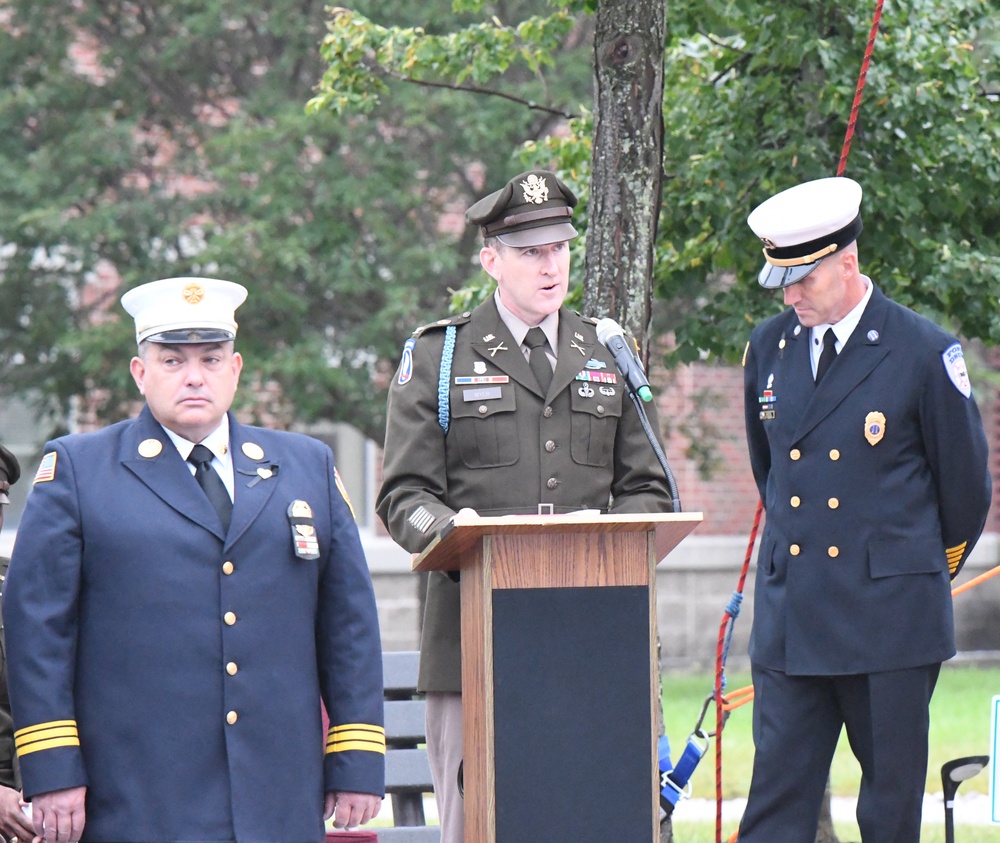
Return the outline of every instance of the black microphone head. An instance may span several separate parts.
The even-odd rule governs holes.
[[[613,319],[606,317],[598,320],[596,327],[597,338],[602,344],[607,345],[608,341],[613,337],[618,336],[624,337],[624,331],[620,325]]]

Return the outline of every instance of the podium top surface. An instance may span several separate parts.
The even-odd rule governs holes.
[[[443,530],[413,562],[413,571],[456,570],[462,567],[461,561],[472,553],[484,537],[491,535],[567,534],[621,532],[656,532],[656,562],[660,561],[704,519],[701,512],[670,513],[604,514],[593,511],[582,511],[578,513],[554,515],[516,515],[493,517],[481,517],[464,513],[456,514],[450,525]]]

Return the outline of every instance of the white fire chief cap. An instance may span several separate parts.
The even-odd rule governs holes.
[[[237,330],[235,311],[246,299],[248,292],[244,286],[225,280],[197,277],[176,277],[149,282],[126,292],[121,299],[122,306],[134,318],[137,344],[146,341],[171,344],[207,343],[234,340]]]
[[[764,244],[765,263],[757,279],[762,287],[776,289],[788,286],[804,279],[823,258],[840,250],[856,240],[863,228],[859,211],[863,190],[858,183],[847,177],[829,177],[802,183],[776,194],[757,207],[748,217],[747,223]]]

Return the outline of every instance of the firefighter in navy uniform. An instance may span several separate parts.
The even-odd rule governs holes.
[[[610,353],[596,338],[595,322],[563,307],[569,279],[569,242],[577,233],[569,221],[577,200],[571,190],[549,171],[533,171],[519,175],[469,209],[466,216],[484,234],[480,263],[497,282],[495,294],[473,311],[420,328],[405,345],[397,377],[390,387],[383,481],[376,507],[394,540],[410,552],[420,552],[459,509],[470,508],[480,515],[537,514],[542,503],[558,514],[583,509],[616,512],[670,512],[672,505],[666,482]],[[459,585],[442,572],[429,577],[421,644],[419,688],[427,693],[428,746],[442,826],[442,843],[457,843],[463,839],[463,804],[455,781],[462,755]],[[533,365],[528,347],[544,356]]]
[[[750,652],[755,692],[753,724],[756,753],[748,803],[740,828],[740,843],[812,843],[833,752],[843,726],[863,772],[856,817],[865,843],[918,843],[927,764],[929,704],[941,663],[956,653],[950,586],[984,528],[991,496],[986,439],[958,340],[933,323],[888,299],[858,268],[861,186],[848,178],[828,178],[802,184],[771,197],[752,213],[747,222],[765,245],[760,285],[782,291],[788,309],[754,329],[744,358],[746,426],[751,465],[768,516],[759,551]]]
[[[21,521],[4,597],[11,698],[25,795],[31,798],[36,832],[48,843],[213,841],[306,843],[325,839],[324,814],[340,826],[358,825],[377,813],[384,790],[381,653],[374,594],[359,536],[329,448],[311,437],[241,425],[229,412],[243,362],[233,347],[236,308],[247,295],[243,286],[215,279],[181,278],[148,283],[126,293],[122,303],[135,319],[139,349],[130,370],[147,404],[138,417],[92,433],[67,436],[48,443]],[[321,698],[332,727],[322,735]]]

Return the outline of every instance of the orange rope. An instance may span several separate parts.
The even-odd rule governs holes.
[[[952,589],[951,595],[954,597],[991,578],[996,575],[1000,574],[1000,564],[994,568],[970,580],[963,584]]]

